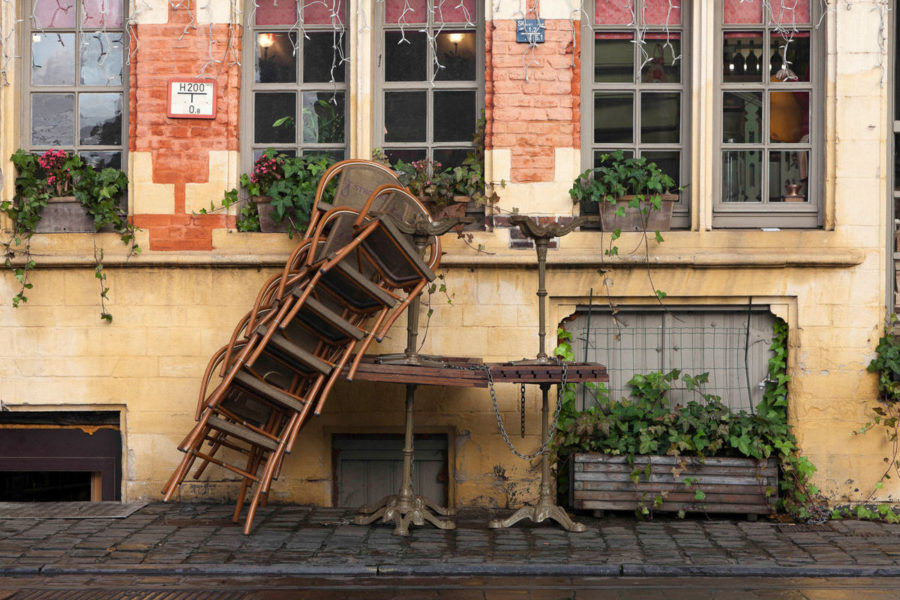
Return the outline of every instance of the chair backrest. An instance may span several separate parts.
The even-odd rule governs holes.
[[[307,231],[307,236],[313,231],[322,215],[333,208],[348,208],[358,211],[362,208],[373,191],[383,184],[400,185],[395,173],[390,167],[374,161],[355,159],[349,159],[334,164],[325,172],[319,182],[315,198],[314,206]],[[330,203],[324,201],[324,194],[334,181],[334,194]]]
[[[359,217],[354,225],[359,228],[367,218],[383,214],[387,214],[397,220],[411,225],[421,218],[430,222],[430,213],[420,200],[413,195],[407,188],[398,185],[386,184],[374,190],[360,211]],[[433,270],[439,265],[441,249],[439,236],[433,236],[429,239],[425,258],[427,266]],[[403,234],[411,247],[415,247],[413,235]]]

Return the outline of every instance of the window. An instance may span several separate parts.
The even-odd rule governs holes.
[[[377,62],[379,85],[379,121],[376,144],[381,146],[391,161],[401,159],[408,162],[425,158],[439,162],[445,168],[459,165],[473,148],[473,137],[483,102],[484,77],[483,46],[483,3],[467,0],[434,4],[429,0],[386,0],[375,5],[382,13],[381,47]]]
[[[245,162],[252,162],[269,147],[290,155],[324,153],[337,160],[345,159],[348,137],[345,127],[347,123],[345,37],[346,5],[342,0],[306,0],[302,2],[271,0],[257,0],[255,9],[248,11],[249,21],[244,46],[245,97],[244,105],[252,108],[245,112],[245,133],[241,138],[249,141],[249,152],[243,152]]]
[[[50,148],[60,148],[76,152],[94,166],[122,168],[124,162],[127,109],[125,61],[125,48],[128,38],[124,30],[124,0],[32,0],[26,3],[24,32],[27,36],[25,65],[29,65],[23,81],[25,122],[24,145],[31,151],[38,153]]]
[[[807,0],[794,0],[770,4],[761,0],[726,0],[718,6],[720,68],[718,72],[720,88],[717,100],[720,104],[720,195],[714,204],[714,225],[720,227],[768,226],[773,227],[814,227],[821,224],[821,210],[824,134],[821,119],[824,43],[818,3]]]
[[[657,307],[617,306],[615,319],[607,306],[582,306],[562,324],[573,336],[573,349],[577,360],[596,361],[606,365],[610,376],[607,386],[611,399],[617,400],[631,393],[627,382],[637,374],[676,369],[691,375],[709,374],[708,384],[704,386],[704,392],[718,395],[731,409],[751,411],[762,400],[775,319],[766,306],[726,307],[670,306],[663,310]],[[694,393],[674,389],[668,396],[671,402],[681,404],[698,399]],[[592,397],[579,386],[576,392],[576,405],[581,409],[589,407]]]
[[[582,45],[582,127],[583,169],[599,167],[601,155],[620,149],[628,156],[643,156],[654,162],[679,184],[687,182],[690,172],[688,142],[690,136],[688,78],[690,40],[688,34],[689,4],[680,0],[635,0],[635,4],[597,0],[584,6],[592,11],[589,36]],[[689,206],[685,192],[676,205],[672,226],[687,227]],[[582,214],[596,214],[598,208],[593,203],[582,206]]]

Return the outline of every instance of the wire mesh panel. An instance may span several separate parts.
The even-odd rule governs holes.
[[[770,353],[774,318],[768,311],[678,309],[660,310],[619,310],[614,320],[610,312],[596,307],[583,307],[564,325],[572,334],[576,360],[596,361],[606,365],[610,376],[608,387],[611,399],[617,400],[630,394],[629,380],[636,374],[677,369],[692,375],[709,373],[709,382],[702,391],[720,396],[725,404],[735,410],[750,410],[761,401]],[[674,405],[700,399],[696,393],[674,388],[668,395]],[[575,398],[582,409],[594,402],[591,393],[580,388]]]

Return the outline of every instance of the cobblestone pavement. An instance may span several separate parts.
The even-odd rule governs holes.
[[[61,575],[53,577],[0,577],[0,600],[390,600],[877,600],[896,599],[900,594],[900,582],[892,578],[849,578],[827,579],[792,578],[594,578],[532,577],[526,578],[482,577],[404,578],[400,579],[355,577],[329,578],[192,577],[105,575]]]
[[[457,518],[458,530],[445,532],[429,527],[414,527],[407,539],[393,535],[391,525],[352,526],[352,511],[278,504],[260,509],[253,533],[247,537],[231,522],[229,505],[151,504],[124,519],[12,519],[0,521],[0,575],[121,574],[185,574],[270,576],[541,575],[564,576],[789,576],[800,577],[900,575],[900,526],[858,521],[832,521],[816,526],[715,519],[637,521],[631,517],[579,518],[589,527],[585,533],[568,533],[551,524],[522,524],[506,530],[488,530],[486,512],[465,511]]]

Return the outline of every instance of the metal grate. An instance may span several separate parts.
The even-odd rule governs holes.
[[[600,312],[593,308],[590,317],[583,308],[565,326],[572,334],[576,360],[596,361],[606,365],[610,375],[608,389],[612,400],[629,396],[630,388],[627,383],[635,374],[676,369],[692,375],[709,373],[709,382],[704,388],[704,392],[718,395],[730,408],[749,410],[761,400],[770,356],[773,316],[767,312],[717,310],[619,311],[614,322],[610,312]],[[685,390],[673,389],[668,396],[673,404],[682,404],[699,396]],[[576,397],[583,408],[590,405],[592,396],[580,388]]]

